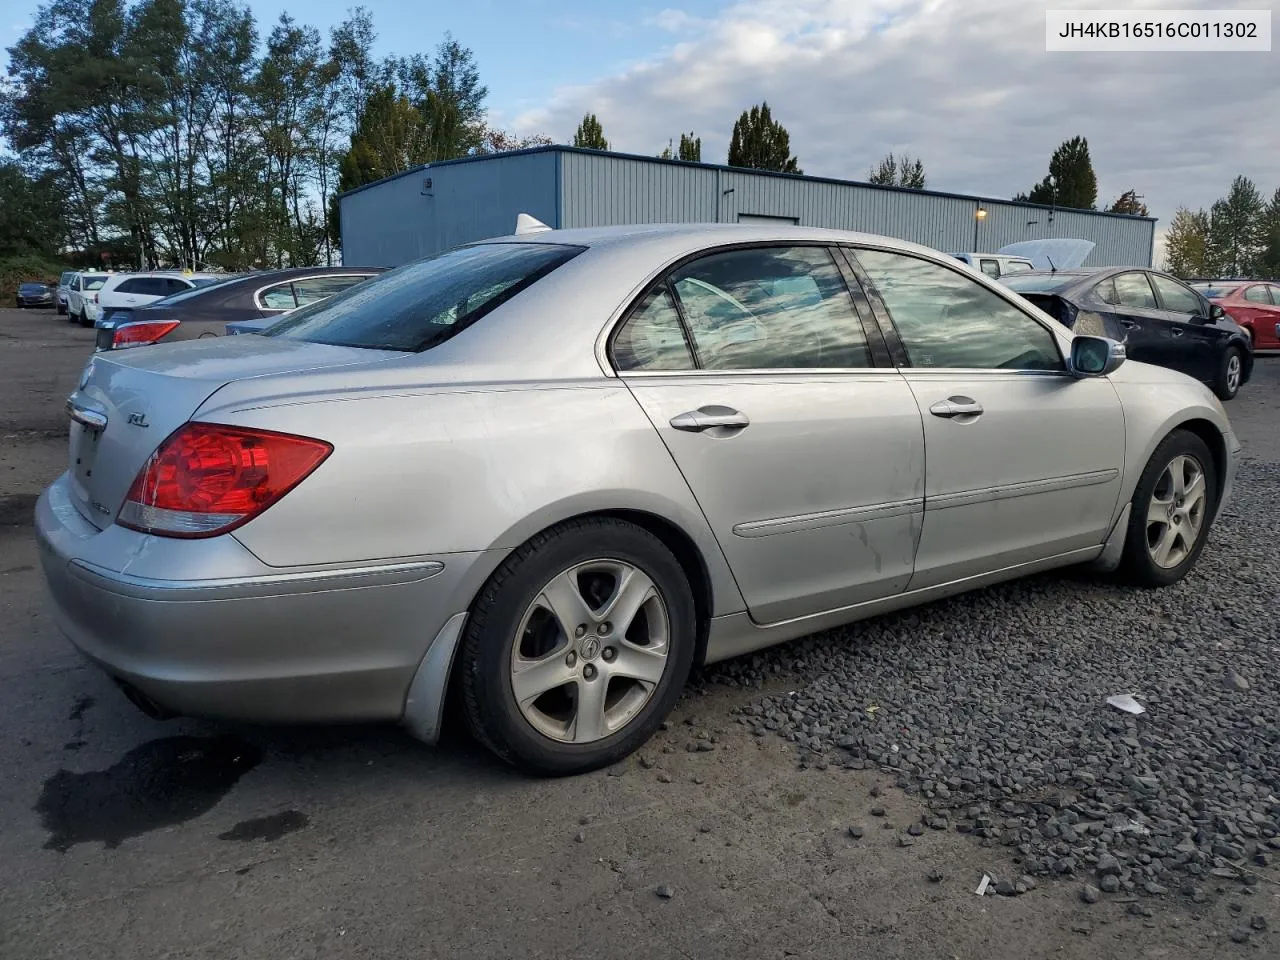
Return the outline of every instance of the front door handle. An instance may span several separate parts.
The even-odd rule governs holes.
[[[745,414],[730,407],[721,405],[708,405],[674,416],[669,422],[674,429],[689,432],[703,432],[715,430],[717,435],[724,435],[746,428],[751,422]]]
[[[1174,327],[1171,332],[1173,337],[1180,337],[1184,335],[1184,331],[1180,328]]]
[[[1135,321],[1129,320],[1123,320],[1122,325],[1127,329],[1141,329],[1140,324]]]
[[[943,418],[975,418],[984,412],[982,405],[971,398],[963,396],[952,396],[945,400],[937,402],[930,407],[930,414]]]

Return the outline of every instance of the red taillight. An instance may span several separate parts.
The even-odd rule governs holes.
[[[153,453],[131,486],[116,522],[134,530],[174,537],[197,538],[222,534],[252,519],[302,481],[332,452],[332,445],[320,440],[268,431],[192,421],[177,430]]]
[[[113,349],[118,349],[155,343],[180,325],[178,320],[168,321],[141,321],[121,324],[115,327],[113,335]]]

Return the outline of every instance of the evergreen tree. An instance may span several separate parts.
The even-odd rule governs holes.
[[[1093,210],[1097,199],[1097,179],[1091,163],[1087,139],[1078,135],[1062,143],[1055,151],[1050,160],[1048,175],[1026,194],[1019,194],[1013,199],[1046,205],[1089,210]]]
[[[877,167],[869,171],[868,182],[879,185],[896,186],[914,189],[924,189],[927,181],[922,161],[905,154],[899,159],[892,152],[882,159]]]
[[[574,136],[572,145],[576,147],[600,150],[609,150],[609,144],[604,135],[602,126],[595,114],[591,113],[584,116]]]
[[[734,125],[728,156],[728,165],[732,166],[798,174],[802,172],[798,166],[796,157],[791,154],[789,132],[778,122],[773,120],[769,106],[766,101],[743,112]]]

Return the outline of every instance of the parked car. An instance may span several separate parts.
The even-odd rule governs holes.
[[[68,313],[68,295],[70,282],[75,275],[77,271],[66,271],[61,274],[56,293],[56,312],[59,317]]]
[[[113,275],[101,272],[78,272],[73,275],[69,284],[67,298],[69,320],[84,326],[91,326],[101,316],[97,300],[98,293]]]
[[[36,307],[53,307],[55,300],[55,293],[53,288],[46,284],[37,282],[24,282],[19,284],[15,294],[15,304],[17,308]]]
[[[97,299],[99,319],[110,317],[114,314],[129,311],[179,293],[206,286],[230,278],[227,274],[189,273],[174,271],[150,271],[114,275],[99,289]]]
[[[298,307],[325,299],[381,272],[382,267],[308,267],[266,271],[242,275],[176,294],[142,307],[116,310],[99,324],[96,347],[100,351],[224,335],[228,322],[275,318]]]
[[[1024,299],[934,250],[887,238],[793,226],[655,225],[525,233],[468,245],[400,268],[286,317],[259,336],[226,337],[93,355],[70,399],[70,468],[38,498],[35,531],[58,625],[146,711],[264,721],[399,720],[428,742],[437,737],[449,688],[479,740],[507,760],[539,773],[566,774],[611,763],[642,745],[672,708],[693,666],[1032,572],[1088,562],[1150,588],[1176,583],[1191,570],[1232,487],[1239,448],[1221,404],[1205,386],[1170,369],[1129,361],[1113,339],[1073,334]]]
[[[976,268],[992,278],[997,279],[1008,274],[1032,271],[1036,268],[1028,258],[1002,254],[980,253],[952,253],[955,258]]]
[[[1214,303],[1220,305],[1231,319],[1241,326],[1250,339],[1254,349],[1280,350],[1280,281],[1262,282],[1242,280],[1202,280],[1190,282],[1190,286]]]
[[[1209,385],[1221,399],[1231,400],[1252,375],[1253,353],[1249,337],[1219,306],[1170,275],[1142,268],[1117,267],[1103,269],[1029,273],[1003,279],[1004,284],[1028,299],[1066,325],[1080,332],[1124,341],[1130,358],[1179,370]]]

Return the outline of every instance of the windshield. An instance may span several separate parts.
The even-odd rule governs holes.
[[[409,263],[352,287],[341,293],[292,312],[265,331],[263,335],[335,345],[412,352],[424,350],[450,337],[581,252],[585,248],[555,243],[485,243],[457,248],[427,259]]]
[[[1019,274],[1007,274],[1001,278],[1002,284],[1007,288],[1021,293],[1034,292],[1052,292],[1057,291],[1079,280],[1081,275],[1068,273],[1023,273]]]
[[[1189,284],[1193,288],[1200,292],[1206,297],[1212,299],[1226,297],[1242,285],[1238,283],[1224,283],[1209,281],[1202,281]]]

